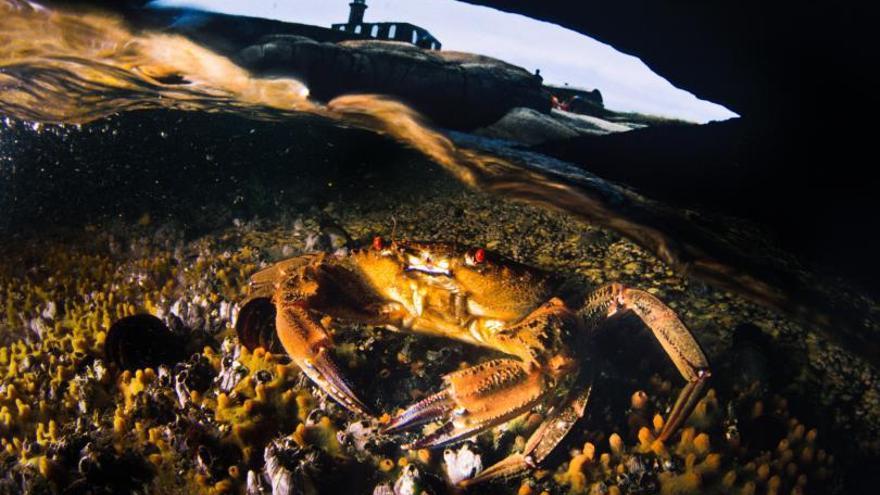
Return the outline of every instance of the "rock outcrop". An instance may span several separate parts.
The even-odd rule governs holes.
[[[479,129],[474,133],[486,137],[507,140],[527,145],[537,145],[553,141],[566,140],[584,135],[604,135],[616,132],[623,132],[631,130],[631,126],[608,121],[595,117],[571,113],[555,109],[549,114],[540,112],[533,109],[520,107],[512,110],[499,120],[489,126]]]
[[[339,43],[321,43],[301,36],[277,35],[263,38],[260,42],[240,49],[236,61],[259,74],[281,74],[298,78],[308,86],[313,97],[325,101],[339,95],[355,93],[376,93],[390,95],[406,102],[439,125],[459,129],[473,129],[495,122],[513,108],[523,107],[547,113],[550,106],[550,97],[542,88],[541,79],[521,68],[489,57],[457,52],[423,50],[405,43],[370,40],[347,41]]]

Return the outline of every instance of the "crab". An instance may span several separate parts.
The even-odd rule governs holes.
[[[650,330],[686,381],[657,439],[667,441],[687,419],[700,398],[711,374],[707,357],[692,334],[670,308],[648,292],[613,283],[591,290],[580,305],[571,308],[556,295],[551,275],[481,248],[467,248],[456,244],[407,241],[386,241],[377,236],[369,246],[340,255],[315,253],[281,261],[251,276],[249,300],[271,300],[275,310],[274,325],[280,345],[311,381],[353,414],[374,416],[333,359],[330,326],[340,321],[381,326],[397,331],[439,336],[493,349],[504,355],[445,375],[443,389],[403,409],[384,426],[385,434],[396,434],[427,423],[440,422],[440,426],[409,444],[409,449],[439,448],[464,440],[542,406],[546,411],[540,424],[526,442],[522,452],[512,454],[460,484],[467,485],[518,475],[540,464],[584,414],[592,385],[592,372],[582,365],[593,335],[605,320],[628,311],[638,316]],[[245,328],[255,320],[244,305],[237,326]]]

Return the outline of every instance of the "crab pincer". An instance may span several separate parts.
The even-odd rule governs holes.
[[[354,393],[350,384],[336,365],[331,355],[332,342],[323,326],[306,308],[299,304],[284,305],[277,314],[276,325],[279,340],[289,356],[314,383],[340,404],[355,413],[369,416],[373,415],[368,406]]]
[[[536,369],[515,359],[496,359],[444,376],[445,386],[444,390],[412,405],[395,417],[385,429],[387,434],[411,429],[422,424],[439,420],[443,422],[439,428],[415,441],[408,447],[414,449],[443,447],[505,422],[535,406],[551,388],[552,380]]]
[[[321,319],[327,313],[314,305],[321,296],[318,281],[322,275],[320,268],[324,262],[324,255],[303,256],[282,261],[262,270],[251,277],[249,302],[242,308],[236,326],[239,337],[247,345],[260,345],[275,353],[278,344],[310,380],[345,408],[357,414],[368,416],[373,415],[369,407],[354,393],[353,388],[333,359],[332,352],[333,342]],[[268,325],[272,327],[270,336],[263,327]]]

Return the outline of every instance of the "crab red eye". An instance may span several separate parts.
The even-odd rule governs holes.
[[[383,247],[383,241],[381,237],[379,236],[375,236],[372,242],[372,248],[376,250],[381,250]]]
[[[477,263],[481,263],[485,261],[485,256],[486,254],[484,249],[482,248],[478,248],[474,254],[474,261]]]

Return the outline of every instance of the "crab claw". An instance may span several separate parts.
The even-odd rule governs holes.
[[[454,409],[455,403],[448,391],[445,390],[420,401],[412,405],[393,419],[388,425],[383,428],[382,432],[386,434],[399,432],[441,418]]]
[[[409,445],[409,449],[438,448],[458,442],[487,429],[505,422],[526,411],[538,403],[552,387],[552,381],[538,369],[514,359],[496,359],[444,376],[446,386],[444,390],[409,407],[392,420],[385,431],[394,432],[406,430],[421,424],[437,420],[445,421],[440,427]]]
[[[526,470],[535,468],[537,465],[530,456],[525,455],[521,453],[516,453],[510,455],[493,465],[480,472],[478,475],[472,478],[463,480],[457,484],[462,488],[466,488],[492,480],[508,478],[515,476]]]
[[[361,415],[372,415],[369,409],[353,391],[348,381],[340,371],[335,363],[329,355],[327,347],[321,347],[314,359],[304,358],[301,365],[298,359],[294,359],[300,366],[305,374],[318,386],[346,408]]]
[[[290,357],[313,382],[344,407],[358,414],[372,416],[370,410],[353,391],[349,382],[340,371],[330,355],[331,342],[325,328],[301,305],[290,305],[277,312],[276,324],[279,340]]]
[[[484,470],[473,478],[460,481],[458,485],[464,488],[492,480],[507,478],[517,475],[528,469],[533,469],[547,457],[561,441],[579,419],[583,416],[592,388],[592,378],[590,377],[589,384],[579,384],[569,397],[552,409],[544,420],[527,440],[523,452],[512,454]]]

